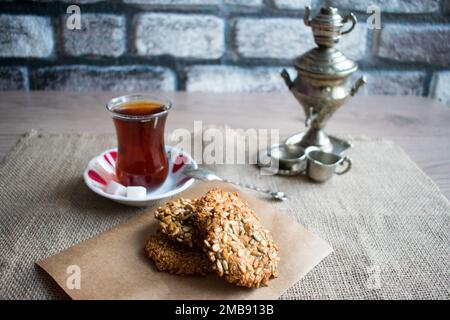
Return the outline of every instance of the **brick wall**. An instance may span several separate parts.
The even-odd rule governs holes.
[[[154,90],[220,91],[271,91],[286,90],[278,72],[283,67],[290,67],[293,58],[314,46],[312,33],[302,22],[304,6],[311,1],[305,0],[120,0],[112,1],[90,0],[36,0],[32,1],[0,1],[0,90],[120,90],[131,91]],[[450,0],[337,0],[328,2],[340,8],[342,15],[353,10],[360,22],[353,32],[343,37],[339,46],[346,55],[359,61],[361,71],[368,76],[369,82],[361,94],[381,94],[429,96],[450,103]],[[73,3],[80,5],[82,30],[69,30],[66,26],[66,8]],[[371,3],[381,7],[382,30],[367,29],[367,8]],[[312,1],[316,10],[324,1]]]

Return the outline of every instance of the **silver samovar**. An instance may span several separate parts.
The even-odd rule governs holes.
[[[353,30],[357,22],[356,16],[352,13],[344,17],[339,14],[337,9],[332,7],[323,7],[314,19],[310,20],[311,8],[306,6],[304,20],[305,25],[311,27],[317,46],[295,59],[294,65],[298,74],[295,80],[291,80],[287,71],[283,70],[281,74],[289,89],[302,106],[306,115],[305,124],[308,128],[307,132],[292,137],[285,142],[289,144],[297,144],[304,148],[315,146],[326,152],[332,152],[339,151],[346,142],[336,138],[328,136],[324,129],[328,120],[350,97],[355,95],[359,88],[366,82],[365,77],[359,78],[352,86],[348,86],[348,79],[358,68],[356,63],[348,58],[335,47],[342,35],[347,34]],[[352,24],[345,31],[344,27],[348,22]]]
[[[336,8],[330,7],[323,7],[314,19],[310,20],[311,8],[306,6],[304,19],[305,25],[311,27],[317,46],[295,59],[294,65],[297,72],[297,77],[293,82],[285,69],[281,74],[289,89],[302,106],[306,115],[305,124],[308,130],[294,135],[288,138],[284,142],[259,151],[257,164],[275,174],[286,175],[307,174],[313,181],[324,181],[329,179],[335,167],[344,163],[348,163],[347,170],[336,172],[341,175],[351,168],[351,160],[346,155],[347,150],[353,146],[349,142],[327,134],[324,130],[326,124],[331,117],[350,97],[355,95],[360,87],[366,82],[365,77],[359,78],[351,87],[348,83],[348,79],[358,68],[356,63],[348,58],[335,47],[342,36],[352,31],[357,23],[356,17],[352,14],[342,17]],[[352,23],[349,27],[345,28],[346,23]]]

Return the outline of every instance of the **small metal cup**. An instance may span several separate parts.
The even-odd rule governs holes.
[[[264,168],[265,171],[275,174],[290,176],[301,174],[305,172],[306,168],[306,161],[305,150],[301,147],[297,145],[276,144],[271,146],[267,149],[261,150],[258,155],[258,163],[260,167]]]
[[[318,182],[324,182],[328,180],[332,177],[334,173],[340,175],[344,174],[350,170],[352,165],[352,162],[350,158],[346,156],[342,156],[331,153],[325,152],[316,147],[308,147],[305,151],[306,157],[308,161],[307,166],[307,176],[311,179]],[[341,166],[345,166],[342,171],[337,171],[337,168]]]
[[[306,170],[306,159],[305,152],[303,148],[298,146],[290,146],[283,144],[278,145],[271,146],[270,155],[273,163],[278,163],[279,169],[279,173],[287,175],[293,175],[301,173]]]

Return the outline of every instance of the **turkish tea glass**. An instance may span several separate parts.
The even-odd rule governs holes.
[[[116,175],[119,182],[125,186],[141,186],[151,190],[155,189],[162,185],[167,177],[169,170],[168,158],[165,150],[164,133],[166,120],[168,113],[172,106],[171,102],[164,98],[146,95],[135,94],[131,95],[126,95],[114,98],[107,103],[107,109],[111,112],[116,131],[118,146],[118,151],[116,165]]]

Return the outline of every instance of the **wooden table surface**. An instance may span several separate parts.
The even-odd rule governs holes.
[[[335,114],[328,124],[327,132],[337,134],[366,135],[370,137],[381,137],[393,140],[403,147],[410,156],[438,185],[446,197],[450,200],[450,108],[433,100],[419,97],[367,96],[359,96],[352,99]],[[32,129],[37,129],[58,133],[62,132],[71,133],[81,132],[102,133],[114,131],[111,119],[104,107],[109,98],[121,94],[116,92],[76,93],[50,92],[0,92],[0,157],[3,157],[24,133]],[[173,92],[163,94],[173,101],[174,106],[168,119],[167,129],[172,130],[179,127],[192,129],[194,120],[202,120],[203,124],[225,124],[237,128],[255,128],[280,129],[281,135],[289,135],[303,130],[304,115],[295,99],[287,93],[222,94]]]

